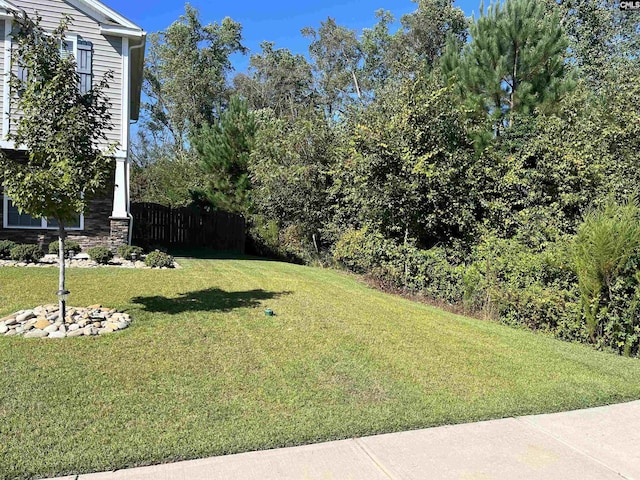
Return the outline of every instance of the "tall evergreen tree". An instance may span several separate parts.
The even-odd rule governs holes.
[[[207,187],[198,193],[212,203],[214,207],[222,210],[244,214],[249,212],[249,197],[250,183],[248,175],[248,161],[254,142],[254,138],[256,131],[256,122],[253,114],[248,110],[246,102],[236,97],[232,97],[226,110],[222,113],[217,121],[211,124],[205,124],[199,132],[193,136],[192,144],[200,161],[203,172],[206,176]]]
[[[460,50],[459,40],[450,40],[443,64],[445,74],[455,77],[461,94],[468,100],[473,111],[486,111],[493,121],[497,132],[506,125],[511,125],[515,115],[519,113],[528,114],[537,106],[557,99],[563,91],[571,84],[565,59],[568,42],[561,25],[558,10],[535,0],[507,0],[503,3],[492,3],[486,12],[481,5],[481,15],[470,27],[471,41]]]

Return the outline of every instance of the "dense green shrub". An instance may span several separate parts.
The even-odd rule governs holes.
[[[173,257],[163,252],[159,251],[154,251],[147,254],[147,255],[144,261],[147,266],[154,268],[163,268],[161,267],[171,268],[174,266],[174,262]]]
[[[37,245],[29,244],[19,244],[12,248],[10,252],[10,256],[12,260],[23,262],[31,263],[35,263],[43,257],[44,253],[41,248]]]
[[[132,260],[132,254],[136,254],[138,259],[142,259],[141,258],[144,251],[141,247],[130,245],[121,245],[117,250],[117,254],[121,257],[126,260]]]
[[[113,252],[106,247],[102,246],[97,246],[88,249],[87,253],[92,260],[100,264],[108,264],[113,257]]]
[[[379,234],[363,229],[347,231],[338,241],[334,249],[334,260],[351,271],[372,277],[384,287],[402,290],[452,304],[459,304],[464,298],[464,265],[456,265],[449,261],[443,249],[420,250],[410,243],[399,245]]]
[[[78,242],[72,240],[66,239],[64,242],[64,248],[65,254],[71,250],[75,256],[83,250],[82,249]],[[49,244],[48,249],[48,254],[59,254],[59,246],[58,241],[54,241]]]
[[[577,311],[578,294],[567,240],[561,240],[545,248],[533,249],[513,239],[506,240],[488,236],[481,240],[472,255],[473,262],[466,271],[466,301],[476,309],[482,310],[487,316],[498,319],[507,324],[525,326],[535,330],[551,331],[564,338],[573,338],[580,329]],[[568,325],[567,318],[572,320]]]
[[[364,274],[371,273],[376,269],[381,269],[377,276],[381,277],[389,275],[395,276],[392,265],[397,265],[401,260],[401,253],[394,242],[386,239],[379,233],[363,229],[359,230],[349,230],[341,236],[334,247],[333,258],[337,263],[356,273]]]
[[[510,325],[550,332],[562,339],[586,341],[587,335],[580,313],[579,296],[576,277],[573,269],[569,239],[564,239],[543,249],[534,250],[515,240],[505,240],[488,235],[480,240],[465,262],[454,261],[444,248],[437,247],[427,250],[418,249],[410,243],[399,245],[367,230],[349,230],[339,239],[334,250],[334,260],[351,271],[363,274],[376,280],[381,286],[461,307],[468,311],[495,319]]]
[[[9,240],[0,240],[0,258],[6,258],[4,259],[10,258],[10,251],[18,244],[14,242]]]

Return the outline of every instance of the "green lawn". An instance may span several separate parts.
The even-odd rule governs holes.
[[[578,408],[640,398],[640,362],[483,321],[458,316],[369,289],[350,276],[331,271],[261,260],[180,260],[183,270],[72,269],[69,274],[70,304],[79,306],[100,303],[129,311],[135,320],[130,329],[104,337],[55,340],[0,337],[0,478],[47,476],[96,471],[476,420]],[[57,269],[0,268],[0,315],[55,300]],[[277,312],[275,317],[265,317],[263,310],[268,307]]]

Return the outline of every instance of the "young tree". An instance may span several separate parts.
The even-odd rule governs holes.
[[[192,143],[201,165],[205,178],[206,187],[199,194],[200,198],[205,197],[215,207],[226,211],[247,214],[249,210],[249,197],[250,183],[248,175],[248,167],[249,157],[253,146],[256,129],[256,122],[252,113],[248,111],[246,102],[236,97],[232,97],[228,107],[220,116],[219,120],[212,124],[205,124],[202,128],[192,139]]]
[[[0,167],[5,190],[19,210],[35,217],[46,217],[57,221],[59,240],[59,291],[65,291],[64,243],[66,235],[65,225],[87,210],[89,200],[106,186],[112,163],[110,155],[116,146],[103,147],[107,144],[106,131],[112,128],[109,102],[105,92],[112,74],[108,73],[87,92],[80,92],[80,79],[76,71],[76,60],[71,56],[62,57],[60,52],[70,18],[66,17],[52,33],[45,32],[40,25],[40,17],[30,18],[25,13],[15,14],[15,26],[12,36],[14,44],[12,62],[27,72],[26,79],[11,73],[12,104],[21,115],[8,139],[27,149],[25,158],[17,158],[4,154],[0,154]],[[60,319],[65,317],[65,302],[60,298]]]

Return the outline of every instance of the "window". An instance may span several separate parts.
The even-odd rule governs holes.
[[[4,195],[3,227],[11,229],[58,229],[58,224],[54,219],[40,218],[36,218],[24,213],[21,214],[8,196]],[[65,227],[70,230],[84,230],[84,216],[79,214],[76,219]]]
[[[79,88],[81,93],[86,93],[90,91],[92,87],[92,43],[77,36],[67,37],[61,44],[60,53],[62,58],[66,58],[72,55],[76,58],[77,71],[79,76]]]
[[[77,49],[77,69],[80,79],[80,93],[88,93],[92,88],[92,43],[78,38]]]
[[[92,88],[92,43],[81,38],[76,35],[73,35],[66,38],[60,45],[60,56],[64,59],[70,56],[74,56],[76,60],[77,70],[79,77],[79,88],[81,93],[88,93]],[[28,75],[28,69],[24,66],[18,64],[16,75],[22,82],[26,82]]]

